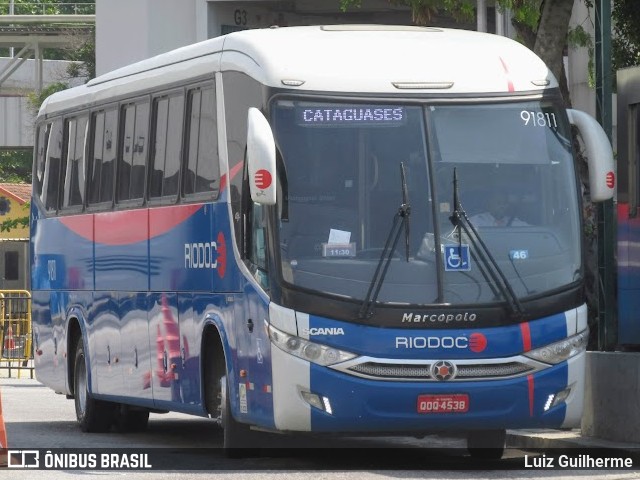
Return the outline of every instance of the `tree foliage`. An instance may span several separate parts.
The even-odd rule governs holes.
[[[14,0],[14,15],[51,15],[74,14],[95,14],[95,0]],[[44,50],[43,57],[47,59],[76,61],[67,70],[68,77],[85,77],[89,79],[95,77],[95,42],[93,38],[87,42],[82,42],[71,49],[57,49],[49,48]],[[0,150],[0,182],[13,183],[31,183],[33,149],[22,149],[20,150]],[[68,88],[68,84],[61,81],[46,86],[41,92],[32,92],[27,95],[29,104],[35,114],[47,97],[54,93]],[[0,222],[0,231],[9,231],[16,228],[29,226],[29,215]],[[0,6],[0,15],[9,15],[9,2],[3,2]],[[0,49],[0,56],[8,56],[8,49]]]
[[[623,68],[633,66],[640,65],[640,2],[637,0],[616,0],[613,5],[612,14],[613,27],[614,35],[612,41],[612,61],[614,71]]]
[[[95,0],[14,0],[14,15],[52,15],[95,14]],[[87,47],[83,43],[72,49],[48,48],[43,50],[43,58],[51,60],[75,60],[84,62],[84,58],[78,58],[78,55],[82,56],[80,51],[88,48],[94,49],[92,40]],[[0,5],[0,15],[9,15],[9,5],[8,1],[3,1]],[[0,56],[8,56],[9,51],[6,47],[0,50]],[[74,71],[70,71],[68,76],[87,76],[83,73],[82,75],[74,75]],[[95,62],[94,60],[93,73],[95,77]]]
[[[14,14],[19,15],[49,15],[72,14],[95,14],[95,0],[14,0]],[[0,15],[8,15],[10,7],[7,0],[0,5]]]
[[[32,149],[21,149],[19,150],[0,150],[0,182],[5,183],[31,183]]]
[[[497,8],[504,10],[509,9],[512,13],[512,24],[517,34],[519,40],[541,57],[559,81],[561,90],[568,107],[571,103],[564,69],[563,52],[569,30],[569,22],[573,5],[573,0],[496,0]],[[441,11],[452,15],[457,19],[473,19],[475,15],[475,2],[468,0],[387,0],[391,3],[398,5],[405,5],[411,8],[413,23],[420,25],[425,25],[437,14]],[[342,9],[361,6],[361,0],[339,0]]]

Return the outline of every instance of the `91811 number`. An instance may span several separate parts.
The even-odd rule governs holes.
[[[557,122],[555,113],[550,113],[530,111],[524,110],[520,112],[520,116],[523,121],[525,126],[557,128]]]

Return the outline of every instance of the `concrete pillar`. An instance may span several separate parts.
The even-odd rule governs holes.
[[[39,93],[43,90],[43,53],[37,40],[34,46],[35,72],[35,83],[36,91]]]
[[[482,32],[487,32],[487,4],[486,0],[477,0],[477,31]]]

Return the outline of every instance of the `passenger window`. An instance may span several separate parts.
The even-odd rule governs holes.
[[[34,193],[43,201],[44,195],[43,189],[45,174],[46,157],[48,141],[51,129],[51,124],[49,123],[39,126],[37,134],[37,146],[36,163],[34,171],[34,185],[35,189]]]
[[[160,98],[154,102],[155,117],[154,126],[154,149],[151,164],[151,173],[149,194],[150,198],[177,198],[179,180],[178,182],[182,143],[182,131],[184,100],[182,95]]]
[[[124,119],[122,152],[118,166],[118,201],[140,200],[144,197],[146,156],[148,136],[149,104],[144,102],[139,104],[131,104],[124,107],[122,118]]]
[[[62,204],[63,209],[80,206],[84,205],[85,179],[85,139],[88,120],[86,116],[67,120],[66,136],[67,140],[66,158],[64,164],[64,186]]]
[[[113,173],[116,155],[117,137],[117,109],[97,112],[93,114],[92,128],[93,132],[92,150],[92,154],[89,165],[89,175],[88,200],[90,205],[104,204],[112,202],[113,196]]]
[[[213,87],[191,90],[189,97],[188,137],[187,142],[187,155],[183,185],[183,191],[185,195],[201,193],[217,194],[219,187],[219,171],[217,131],[215,93]]]
[[[256,269],[254,275],[256,279],[265,290],[268,289],[267,260],[266,251],[266,225],[265,206],[253,202],[250,206],[250,216],[251,230],[249,242],[249,260]]]
[[[58,206],[58,191],[60,180],[60,174],[62,157],[63,143],[63,122],[61,119],[55,121],[52,126],[48,141],[47,154],[47,159],[45,167],[43,189],[45,194],[44,201],[45,207],[48,212],[56,211]]]

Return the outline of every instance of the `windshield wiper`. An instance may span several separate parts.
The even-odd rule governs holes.
[[[522,318],[525,312],[523,307],[511,285],[505,275],[488,248],[473,225],[469,220],[462,206],[459,198],[457,174],[456,168],[454,168],[453,177],[453,201],[454,205],[453,212],[450,219],[454,227],[464,230],[479,258],[494,283],[511,308],[513,316],[517,318]],[[457,232],[460,245],[462,244],[462,237],[461,232]]]
[[[410,219],[411,207],[409,203],[404,163],[400,162],[401,183],[402,197],[402,203],[394,216],[393,223],[386,240],[384,247],[373,276],[367,294],[359,312],[359,318],[369,318],[373,314],[373,310],[372,306],[376,301],[382,286],[392,258],[396,250],[402,228],[404,225],[405,239],[405,247],[406,261],[409,262],[410,248]]]

